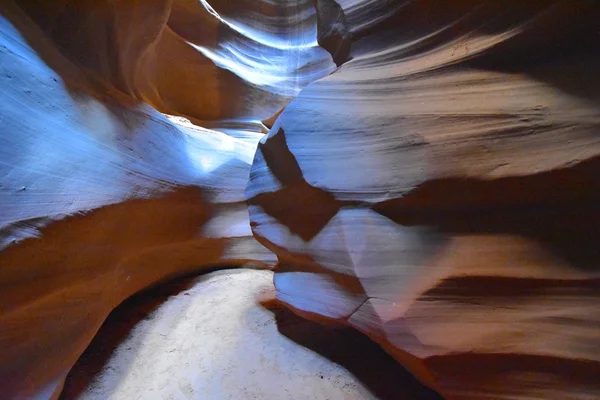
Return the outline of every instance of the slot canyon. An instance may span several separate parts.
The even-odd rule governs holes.
[[[304,400],[600,400],[600,1],[587,0],[0,0],[0,398],[8,400],[212,400],[229,399]]]

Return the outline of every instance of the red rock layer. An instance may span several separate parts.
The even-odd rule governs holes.
[[[600,396],[600,334],[598,229],[600,96],[598,30],[600,7],[594,2],[424,2],[339,1],[352,41],[347,62],[333,74],[308,86],[281,114],[255,156],[247,192],[254,235],[279,256],[275,279],[278,298],[301,315],[352,325],[372,337],[424,381],[449,399],[592,399]]]
[[[71,50],[57,46],[18,5],[4,1],[0,21],[0,346],[0,385],[3,399],[57,399],[65,377],[113,308],[134,293],[175,276],[217,268],[248,266],[265,269],[274,263],[273,255],[254,240],[250,230],[244,192],[255,147],[262,134],[240,122],[230,134],[195,127],[181,118],[166,117],[134,97],[124,86],[126,73],[111,62],[125,62],[115,51],[90,42],[87,53],[76,53],[84,58],[73,62]],[[99,10],[117,3],[103,2],[95,16],[75,30],[59,17],[51,30],[78,45],[91,38],[100,41],[111,35],[86,36],[95,23],[106,22]],[[93,3],[74,3],[63,9],[62,17]],[[45,1],[37,11],[49,17],[45,23],[54,21]],[[81,65],[98,68],[95,75]],[[97,60],[105,60],[108,66],[97,64]],[[112,77],[109,72],[121,71]]]
[[[170,277],[223,265],[268,267],[271,255],[250,237],[247,198],[255,237],[280,257],[275,278],[278,298],[301,315],[351,325],[371,336],[426,383],[450,399],[600,398],[599,376],[598,227],[600,95],[598,37],[599,5],[590,1],[483,2],[479,1],[309,0],[285,4],[269,1],[28,1],[2,3],[0,23],[0,247],[0,385],[6,398],[56,398],[64,377],[110,311],[130,294]],[[221,130],[200,129],[177,117],[166,117],[150,107]],[[300,94],[275,120],[269,119]],[[273,128],[265,138],[263,121]]]
[[[316,39],[316,13],[311,0],[298,1],[291,5],[258,1],[154,0],[118,0],[109,2],[94,0],[26,0],[18,3],[57,45],[68,58],[108,81],[120,90],[166,113],[189,116],[205,121],[204,125],[228,118],[265,119],[273,115],[310,82],[327,74],[335,67],[328,53],[318,46]]]

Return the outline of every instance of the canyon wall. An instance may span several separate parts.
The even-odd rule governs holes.
[[[600,396],[600,352],[599,266],[600,98],[598,27],[600,8],[593,2],[447,2],[339,1],[351,40],[348,60],[335,73],[308,86],[288,105],[260,144],[253,164],[247,192],[254,235],[280,257],[275,276],[277,297],[302,316],[354,326],[377,341],[417,376],[448,399],[592,399]]]
[[[149,0],[118,0],[107,2],[92,0],[77,1],[73,0],[27,0],[18,3],[67,57],[127,94],[148,103],[162,112],[193,117],[206,126],[231,119],[260,120],[269,118],[285,105],[308,83],[330,73],[335,67],[329,54],[317,44],[317,15],[311,0],[270,2],[263,1]]]
[[[527,1],[523,2],[354,0],[253,1],[157,0],[114,1],[26,0],[0,4],[0,348],[0,385],[6,398],[58,398],[65,376],[112,309],[134,293],[169,278],[220,267],[274,268],[278,299],[303,317],[353,326],[376,341],[420,379],[449,399],[599,398],[600,354],[599,266],[600,100],[599,6],[593,1]]]
[[[256,146],[266,129],[258,117],[250,120],[244,108],[256,110],[256,117],[272,115],[284,104],[282,94],[268,91],[220,67],[189,45],[183,52],[166,55],[153,48],[158,37],[167,41],[159,45],[166,51],[177,50],[170,41],[163,2],[120,2],[3,2],[0,23],[0,335],[0,383],[3,399],[57,398],[66,374],[91,340],[110,311],[130,295],[166,279],[209,269],[241,266],[266,269],[276,263],[273,255],[253,239],[243,196]],[[183,117],[162,115],[147,103],[167,112],[181,107],[164,99],[186,101],[206,114],[190,112],[189,118],[219,118],[224,131],[199,128]],[[214,109],[185,98],[180,86],[204,98]],[[146,77],[159,61],[173,69],[151,72],[162,78]],[[195,81],[187,81],[179,66],[195,73]],[[280,71],[282,77],[289,80],[300,74]],[[197,57],[198,64],[185,61],[186,57]],[[330,57],[320,47],[315,54]],[[162,34],[146,30],[161,27]],[[218,95],[231,97],[220,102]]]

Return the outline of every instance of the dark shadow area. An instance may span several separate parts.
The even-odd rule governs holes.
[[[592,272],[600,270],[600,247],[599,243],[600,231],[600,211],[597,204],[591,203],[567,203],[557,206],[539,205],[498,209],[487,209],[483,208],[457,211],[450,213],[437,212],[421,213],[419,215],[423,224],[436,227],[442,232],[454,234],[500,234],[517,235],[531,239],[545,246],[550,252],[568,262],[574,267],[582,271]],[[382,213],[387,216],[395,213],[394,221],[407,225],[412,225],[416,214],[406,219],[396,217],[401,212],[395,211]]]
[[[59,400],[70,400],[75,399],[83,393],[89,386],[97,374],[101,372],[113,353],[128,336],[137,324],[147,318],[171,297],[176,295],[190,288],[197,283],[199,274],[191,273],[176,279],[162,283],[140,292],[132,296],[123,302],[111,312],[89,345],[68,374]],[[219,266],[202,272],[203,276],[219,270],[229,269],[229,266]],[[239,268],[234,266],[230,268]]]
[[[280,128],[275,134],[271,134],[267,141],[258,145],[263,155],[266,164],[273,174],[282,185],[291,185],[298,182],[303,179],[303,175],[295,156],[289,149],[286,138],[284,129]]]
[[[480,54],[475,58],[467,61],[467,65],[481,68],[511,72],[526,72],[530,69],[553,64],[560,64],[566,61],[576,59],[584,55],[588,57],[597,58],[598,50],[598,21],[600,17],[600,2],[586,0],[575,0],[571,1],[553,1],[521,2],[517,8],[514,3],[509,7],[500,4],[506,14],[513,13],[523,5],[538,3],[533,8],[525,6],[531,10],[520,20],[526,23],[523,30]],[[569,72],[559,70],[557,78],[565,77]],[[493,32],[487,27],[483,27],[484,32]],[[512,24],[516,23],[519,19],[512,19]],[[512,25],[506,23],[504,30]],[[581,60],[586,63],[585,57]]]
[[[319,45],[330,53],[334,62],[338,67],[349,60],[351,44],[351,39],[343,8],[334,0],[313,0],[317,15],[317,38]]]
[[[592,158],[568,168],[520,177],[512,177],[489,180],[467,179],[442,179],[428,182],[404,197],[380,203],[374,206],[374,210],[402,225],[424,225],[434,227],[445,233],[456,234],[508,234],[519,235],[541,243],[550,251],[582,271],[598,271],[600,267],[600,210],[598,203],[600,192],[600,158]]]
[[[429,361],[430,366],[437,371],[444,377],[443,385],[447,387],[449,392],[460,393],[464,391],[464,386],[468,384],[474,398],[489,398],[485,395],[499,383],[511,387],[512,398],[565,399],[597,399],[600,394],[600,364],[594,361],[575,359],[559,358],[547,356],[512,354],[458,354],[440,357],[432,357]],[[576,393],[572,390],[577,387]]]
[[[563,56],[583,51],[588,53],[597,46],[597,22],[600,15],[600,2],[587,0],[537,0],[498,2],[475,0],[460,0],[445,2],[430,0],[415,0],[396,4],[382,1],[377,14],[385,17],[374,24],[353,33],[352,54],[359,55],[402,43],[411,44],[396,55],[407,57],[423,53],[472,32],[485,35],[509,34],[502,42],[491,47],[473,59],[465,60],[468,64],[484,62],[489,66],[521,66],[544,61],[555,61]],[[349,15],[349,26],[359,25],[360,21],[353,20]]]
[[[591,132],[598,131],[599,127],[597,113],[600,108],[600,76],[598,72],[600,68],[600,45],[595,48],[591,48],[576,54],[562,54],[557,51],[556,60],[548,61],[520,69],[502,62],[484,59],[474,65],[478,67],[484,67],[489,70],[504,72],[524,74],[532,79],[550,86],[554,89],[573,97],[582,102],[581,109],[573,110],[580,113],[577,118],[577,130],[587,129]],[[548,109],[541,108],[541,113],[549,113]],[[598,33],[596,38],[600,40],[600,33]],[[597,18],[600,22],[600,14]],[[574,53],[575,49],[569,52]]]
[[[480,303],[490,299],[506,299],[516,303],[520,299],[527,300],[536,296],[547,297],[554,293],[558,293],[562,296],[568,297],[595,298],[600,301],[600,279],[577,280],[503,277],[499,276],[490,277],[486,276],[457,276],[446,279],[440,284],[423,293],[421,301],[433,302],[438,301],[457,301],[462,298],[466,299],[470,302]]]
[[[139,293],[131,297],[112,311],[88,347],[78,360],[67,376],[60,400],[68,400],[77,398],[90,384],[96,375],[100,372],[120,343],[128,336],[135,325],[146,318],[171,296],[189,288],[192,279],[188,277],[165,283]]]
[[[248,204],[261,206],[265,213],[273,217],[280,223],[285,226],[293,233],[308,241],[315,237],[331,220],[345,203],[336,199],[332,194],[324,190],[310,185],[302,178],[300,181],[285,186],[278,191],[261,193],[248,200]]]
[[[534,17],[554,8],[562,2],[558,0],[537,0],[501,2],[474,0],[459,0],[444,2],[433,0],[418,0],[399,2],[383,2],[379,5],[375,5],[378,14],[385,17],[353,34],[352,55],[361,55],[376,50],[381,50],[402,43],[410,45],[397,54],[406,57],[424,53],[460,37],[469,32],[478,31],[484,34],[497,34],[506,32],[518,25],[530,20]],[[349,26],[359,25],[360,21],[352,19],[349,14]]]
[[[295,234],[308,241],[315,237],[337,213],[344,203],[336,199],[331,193],[311,185],[305,180],[295,156],[288,148],[284,130],[281,128],[265,142],[258,145],[257,155],[252,170],[255,171],[262,166],[258,160],[258,151],[263,155],[265,165],[283,186],[279,191],[261,193],[249,199],[247,204],[258,205],[269,215],[273,217]],[[252,171],[250,178],[252,182]]]
[[[279,332],[296,343],[301,345],[344,367],[357,378],[375,395],[382,400],[443,400],[440,395],[419,383],[414,376],[405,369],[378,345],[367,337],[353,328],[325,325],[299,317],[282,305],[275,301],[261,303],[266,308],[274,314]],[[321,379],[330,379],[326,375]]]

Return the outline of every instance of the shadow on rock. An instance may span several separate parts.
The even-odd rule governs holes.
[[[274,300],[261,303],[263,306],[274,314],[279,332],[286,337],[303,346],[342,366],[355,376],[375,395],[382,400],[442,400],[441,396],[420,384],[413,375],[405,369],[378,345],[359,332],[351,328],[326,325],[307,320],[296,315]],[[326,375],[321,379],[329,379]]]

